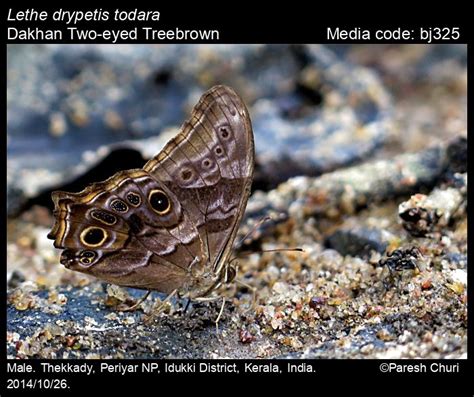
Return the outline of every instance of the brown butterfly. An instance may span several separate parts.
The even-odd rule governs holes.
[[[193,299],[207,297],[224,282],[230,282],[235,277],[235,269],[228,258],[250,193],[254,168],[254,141],[251,123],[246,106],[233,89],[220,85],[212,88],[203,95],[193,110],[190,119],[184,123],[179,133],[153,158],[143,168],[118,172],[105,181],[91,184],[79,193],[53,192],[55,224],[48,237],[54,240],[54,246],[63,250],[60,262],[69,269],[89,274],[116,285],[163,292]]]

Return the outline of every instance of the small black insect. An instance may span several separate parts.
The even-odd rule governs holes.
[[[377,266],[386,266],[389,271],[391,276],[393,277],[393,272],[398,272],[404,270],[412,270],[416,268],[419,269],[418,262],[419,259],[423,258],[423,257],[418,247],[414,247],[407,249],[397,249],[391,252],[386,255],[388,257],[380,259]]]
[[[387,254],[387,258],[379,260],[378,265],[381,266],[387,266],[390,271],[398,271],[418,268],[417,260],[423,256],[418,248],[418,247],[414,247],[407,249],[398,249],[391,252]]]

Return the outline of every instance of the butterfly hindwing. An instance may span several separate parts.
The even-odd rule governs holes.
[[[180,133],[153,159],[148,162],[144,168],[161,180],[177,195],[196,225],[209,257],[209,263],[216,267],[225,260],[231,247],[250,192],[254,165],[254,143],[250,119],[244,103],[232,89],[222,86],[217,86],[206,92],[195,107],[189,120],[185,122]]]

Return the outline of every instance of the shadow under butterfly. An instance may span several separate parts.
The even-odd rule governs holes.
[[[253,132],[248,111],[243,101],[231,88],[219,84],[204,93],[177,135],[164,148],[141,169],[121,171],[104,181],[91,184],[79,193],[53,192],[55,224],[47,237],[54,240],[54,246],[63,250],[60,261],[66,268],[88,274],[113,284],[147,290],[149,291],[133,308],[145,300],[151,290],[168,294],[167,301],[174,295],[196,301],[214,300],[213,292],[224,283],[229,283],[235,278],[236,268],[229,258],[238,228],[246,207],[252,184],[255,154]],[[220,319],[225,300],[216,322]]]

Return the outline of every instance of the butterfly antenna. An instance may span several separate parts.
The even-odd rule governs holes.
[[[247,251],[239,253],[235,256],[233,257],[229,260],[229,264],[238,259],[247,256],[249,256],[255,253],[277,252],[306,252],[301,248],[298,247],[294,248],[282,248],[263,250]]]
[[[242,239],[238,242],[237,246],[241,246],[249,236],[250,236],[264,223],[272,219],[269,215],[267,215],[259,220]]]
[[[247,252],[240,253],[229,260],[229,263],[231,263],[240,257],[244,256],[248,256],[254,253],[275,252],[286,252],[284,251],[293,252],[304,252],[303,248],[296,247],[298,248],[283,248],[264,250],[258,250]],[[264,223],[272,219],[270,215],[266,215],[257,222],[251,229],[239,242],[236,246],[241,246],[247,238],[251,235]]]
[[[261,253],[270,252],[305,252],[304,249],[297,247],[295,248],[283,248],[273,249],[254,251],[255,252]]]

